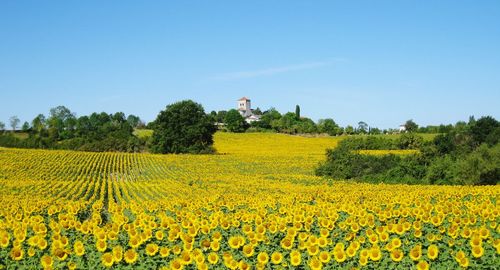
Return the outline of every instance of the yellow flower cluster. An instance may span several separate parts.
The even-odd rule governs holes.
[[[128,268],[155,269],[284,269],[297,268],[312,269],[333,268],[422,269],[493,268],[500,265],[499,187],[378,185],[328,181],[313,175],[313,169],[324,157],[325,149],[336,146],[338,138],[310,138],[273,134],[240,134],[218,133],[214,139],[218,155],[163,155],[8,149],[0,150],[0,268],[87,269]]]
[[[376,156],[393,154],[394,155],[408,155],[417,154],[420,152],[417,150],[409,149],[406,149],[402,150],[359,150],[355,152],[364,155],[374,155]]]

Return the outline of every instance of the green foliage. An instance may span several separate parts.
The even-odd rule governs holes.
[[[445,184],[449,185],[454,183],[456,178],[456,174],[457,166],[456,162],[450,155],[446,155],[441,158],[437,158],[429,165],[428,170],[426,177],[430,184]]]
[[[498,144],[498,123],[494,118],[484,117],[476,121],[460,122],[447,133],[436,136],[432,141],[425,141],[419,136],[414,133],[405,133],[395,140],[380,137],[368,136],[348,138],[340,142],[337,148],[327,151],[327,161],[319,166],[316,170],[316,174],[331,177],[335,179],[354,179],[359,181],[418,184],[455,184],[474,185],[497,184],[500,180],[500,144]],[[419,154],[402,156],[390,155],[374,156],[358,154],[357,150],[382,150],[385,149],[418,149]],[[475,146],[480,142],[483,142],[479,146]]]
[[[165,110],[161,111],[154,122],[154,128],[150,150],[155,153],[206,153],[213,152],[212,143],[213,145],[213,135],[216,130],[213,120],[210,116],[206,115],[202,106],[190,100],[185,100],[168,105]]]
[[[215,116],[215,121],[219,123],[224,123],[227,112],[228,111],[222,110],[220,111],[218,111]]]
[[[93,113],[89,116],[82,116],[78,118],[67,108],[63,106],[58,106],[50,110],[50,115],[47,120],[43,114],[37,115],[31,122],[31,128],[27,122],[22,127],[30,134],[24,138],[20,138],[13,136],[0,135],[0,145],[9,147],[30,148],[40,148],[61,149],[91,151],[122,151],[135,152],[144,150],[147,141],[135,137],[132,133],[133,129],[123,113],[119,112],[114,114],[98,113]]]
[[[368,131],[368,124],[363,121],[359,121],[361,122],[358,122],[358,127],[357,132],[363,134],[367,133]]]
[[[418,125],[411,119],[409,120],[407,120],[404,126],[405,126],[406,131],[411,133],[412,132],[416,132],[418,129]]]
[[[317,127],[314,121],[308,118],[304,117],[302,117],[298,122],[296,125],[296,129],[297,133],[317,133],[318,131]]]
[[[225,127],[226,127],[228,131],[238,133],[245,132],[248,127],[248,125],[243,117],[237,110],[233,109],[227,112],[224,119]]]
[[[273,129],[273,127],[276,131],[276,127],[278,122],[281,117],[281,115],[276,109],[272,108],[270,108],[270,109],[264,112],[261,117],[260,121],[253,122],[251,125],[253,127],[263,129]]]
[[[395,149],[399,149],[398,141],[389,138],[372,136],[366,136],[362,137],[356,136],[357,137],[349,137],[341,141],[337,147],[338,148],[353,150],[380,150],[387,149],[391,150]]]
[[[16,130],[18,125],[19,125],[20,121],[18,117],[16,116],[12,116],[9,118],[9,122],[12,129],[14,131]]]
[[[425,164],[421,157],[417,155],[400,156],[391,154],[378,156],[357,154],[355,150],[370,150],[393,149],[398,148],[398,141],[385,138],[370,136],[365,137],[350,137],[342,140],[336,148],[327,151],[327,161],[316,169],[316,174],[331,177],[335,179],[354,179],[371,182],[397,182],[404,178],[406,183],[423,183],[424,170]]]
[[[479,145],[483,143],[487,143],[490,145],[496,144],[499,139],[499,131],[500,123],[491,116],[486,116],[488,117],[483,117],[477,120],[471,128],[471,134],[476,145]]]
[[[399,149],[418,149],[422,146],[423,142],[423,138],[413,133],[403,133],[399,138],[397,142]]]
[[[30,126],[28,122],[26,121],[25,121],[22,126],[21,128],[23,132],[28,132],[30,130]]]
[[[142,124],[143,124],[141,120],[138,116],[133,115],[129,115],[127,118],[127,121],[131,127],[136,128],[140,126]]]
[[[43,114],[39,114],[32,120],[32,124],[31,125],[34,131],[40,134],[46,129],[46,119],[44,115]]]
[[[485,144],[483,144],[470,154],[459,161],[457,165],[457,178],[464,184],[478,184],[482,185],[487,184],[497,184],[500,180],[500,144],[498,144],[493,147],[489,147]]]
[[[350,126],[352,125],[347,125],[345,128],[344,132],[349,135],[350,135],[355,133],[354,127]]]
[[[326,133],[330,135],[331,136],[333,136],[341,134],[339,126],[337,125],[333,119],[329,118],[325,119],[320,119],[318,122],[318,131],[321,133]]]

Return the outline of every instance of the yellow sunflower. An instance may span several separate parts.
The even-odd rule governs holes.
[[[151,243],[146,245],[145,251],[148,256],[153,256],[157,253],[159,249],[158,245],[154,243]]]
[[[472,253],[473,257],[478,258],[482,257],[484,253],[484,248],[480,245],[478,246],[474,246],[472,249]]]
[[[272,253],[271,258],[271,262],[274,264],[281,264],[283,259],[283,254],[277,251],[276,251]]]
[[[379,247],[377,246],[373,246],[369,251],[369,258],[373,261],[379,261],[382,257],[382,253]]]
[[[432,260],[436,259],[438,257],[439,249],[436,244],[433,244],[429,246],[427,250],[427,257]]]
[[[217,264],[218,260],[219,260],[219,256],[214,252],[212,252],[208,254],[207,259],[209,263],[213,265]]]
[[[393,249],[391,252],[390,256],[393,261],[395,262],[399,262],[403,259],[404,255],[402,251],[398,249]]]
[[[112,250],[113,258],[114,262],[118,263],[122,260],[123,256],[123,248],[120,246],[114,246]]]
[[[420,270],[429,270],[429,263],[425,262],[427,261],[421,260],[417,265],[417,269]]]
[[[263,265],[267,264],[268,260],[269,262],[269,257],[267,253],[263,251],[258,254],[257,259],[258,263]]]
[[[416,245],[415,247],[411,249],[409,254],[410,258],[414,261],[418,261],[420,258],[422,254],[421,246],[420,245]]]
[[[131,264],[135,263],[137,261],[138,257],[138,256],[137,252],[133,249],[128,249],[124,254],[124,259],[126,263]]]
[[[45,269],[49,268],[52,268],[53,264],[53,260],[51,256],[47,255],[43,255],[41,258],[40,262],[43,268]]]
[[[113,265],[114,261],[113,254],[110,252],[106,252],[108,253],[104,253],[101,257],[101,261],[104,266],[109,268],[110,267]]]

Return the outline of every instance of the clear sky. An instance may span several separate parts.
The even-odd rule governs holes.
[[[410,118],[421,125],[445,123],[467,120],[470,115],[489,115],[500,119],[500,1],[413,1],[405,0],[383,1],[173,1],[38,1],[0,0],[0,121],[8,124],[9,116],[16,115],[23,121],[32,119],[39,113],[47,114],[51,107],[64,104],[78,115],[104,111],[110,113],[120,111],[151,121],[167,104],[184,99],[192,99],[204,105],[206,111],[235,108],[237,98],[244,96],[251,98],[253,107],[268,108],[272,106],[282,112],[293,111],[298,103],[303,115],[315,120],[330,117],[343,126],[364,121],[370,125],[385,128],[396,127]]]

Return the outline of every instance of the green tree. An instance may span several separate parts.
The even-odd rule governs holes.
[[[155,153],[204,153],[213,152],[213,135],[216,130],[213,120],[207,115],[201,105],[191,100],[185,100],[168,105],[165,110],[161,111],[158,115],[155,121],[151,145],[151,151]]]
[[[405,130],[408,132],[416,132],[418,129],[418,125],[411,119],[406,121],[404,127],[405,125]]]
[[[354,132],[355,132],[353,127],[351,125],[347,125],[345,128],[344,132],[349,135],[354,134]]]
[[[5,129],[5,123],[4,123],[0,121],[0,132],[3,132]]]
[[[28,122],[26,121],[25,121],[22,126],[21,128],[23,132],[28,132],[30,130],[30,126]]]
[[[358,133],[362,133],[363,134],[367,133],[368,129],[368,124],[366,122],[362,121],[358,122],[358,130],[357,128]]]
[[[9,120],[11,128],[12,128],[12,131],[15,131],[20,122],[19,118],[16,116],[11,116]]]
[[[218,111],[215,118],[216,122],[220,123],[224,123],[226,114],[227,114],[227,111],[223,110],[219,110],[221,111]]]
[[[295,114],[298,121],[301,117],[300,112],[300,106],[298,105],[296,105],[295,110]]]
[[[76,124],[76,117],[67,107],[63,106],[58,106],[50,109],[49,118],[47,119],[47,123],[49,131],[49,135],[51,139],[55,141],[59,139],[66,139],[72,137]]]
[[[258,127],[266,129],[276,128],[277,130],[277,121],[281,118],[281,114],[274,108],[270,108],[270,109],[264,112],[263,113],[261,118],[259,122],[254,122]]]
[[[308,118],[304,117],[300,119],[296,125],[298,127],[296,128],[298,133],[317,133],[318,129],[316,123],[312,120]]]
[[[379,128],[373,127],[375,128],[370,128],[369,133],[375,135],[381,134],[382,132]]]
[[[476,121],[474,125],[471,128],[470,132],[476,145],[479,145],[485,142],[489,141],[488,144],[492,145],[499,141],[497,137],[495,143],[495,138],[488,138],[491,134],[495,134],[495,130],[500,127],[500,123],[497,120],[490,116],[485,116],[487,117],[482,117]]]
[[[400,149],[417,149],[421,147],[423,143],[423,138],[420,136],[416,135],[412,133],[404,133],[397,139],[397,144]]]
[[[131,127],[132,126],[133,128],[137,128],[141,122],[141,119],[137,116],[131,114],[127,117],[127,121]]]
[[[233,109],[231,109],[226,113],[224,121],[226,127],[228,131],[238,133],[245,132],[245,131],[248,127],[248,125],[243,117],[237,110]]]
[[[318,122],[318,128],[319,132],[324,133],[326,133],[332,136],[339,134],[340,129],[333,119],[329,118],[325,119],[320,119]]]
[[[32,124],[31,125],[34,131],[38,133],[39,134],[41,134],[46,127],[46,119],[44,115],[43,114],[39,114],[32,120]]]
[[[286,133],[293,134],[297,133],[298,129],[298,126],[299,122],[296,117],[296,114],[292,112],[288,112],[282,116],[277,124],[278,131]]]
[[[457,166],[459,171],[457,179],[461,180],[461,184],[474,185],[482,185],[486,184],[493,185],[500,183],[500,168],[498,164],[500,164],[500,143],[490,148],[485,144],[483,144],[459,161]]]

